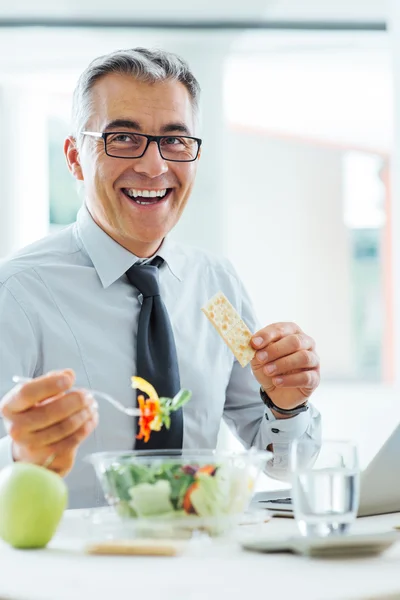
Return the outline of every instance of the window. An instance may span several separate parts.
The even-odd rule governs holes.
[[[51,228],[67,225],[74,222],[82,200],[79,195],[76,181],[68,169],[63,151],[64,140],[70,133],[71,94],[65,93],[49,94],[48,138],[49,158],[49,220]]]

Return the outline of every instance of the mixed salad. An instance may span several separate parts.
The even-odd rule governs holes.
[[[252,493],[254,481],[249,476],[246,469],[236,469],[228,464],[179,464],[166,460],[157,464],[148,464],[132,463],[131,457],[129,464],[124,464],[123,458],[103,472],[107,494],[121,516],[135,518],[165,518],[185,516],[220,517],[240,513],[245,509]]]

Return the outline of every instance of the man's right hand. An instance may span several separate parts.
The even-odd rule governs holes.
[[[42,465],[54,454],[54,459],[47,467],[64,477],[72,469],[79,444],[94,430],[98,422],[97,405],[93,397],[84,391],[75,390],[68,392],[74,383],[75,375],[72,370],[67,369],[63,371],[50,373],[24,384],[15,386],[0,402],[0,411],[5,421],[6,428],[13,441],[13,456],[15,461],[22,461]]]

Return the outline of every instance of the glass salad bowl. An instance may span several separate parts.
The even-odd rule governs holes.
[[[135,534],[171,536],[198,531],[204,531],[211,535],[223,534],[237,524],[248,508],[258,476],[272,458],[272,452],[251,450],[240,452],[230,452],[206,450],[159,451],[147,450],[124,452],[98,452],[85,458],[93,465],[108,504],[113,507],[120,518],[127,526],[133,526]]]

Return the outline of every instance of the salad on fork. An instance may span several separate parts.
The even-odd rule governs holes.
[[[160,431],[163,426],[169,429],[171,422],[171,413],[179,409],[191,399],[191,391],[182,388],[173,398],[159,397],[154,387],[148,382],[142,378],[138,377],[131,377],[132,389],[137,389],[148,395],[147,400],[142,394],[138,395],[138,401],[140,413],[139,420],[139,432],[136,439],[143,439],[145,443],[149,442],[151,431]]]
[[[139,417],[139,432],[136,437],[139,439],[143,439],[146,444],[149,440],[152,431],[160,431],[162,427],[170,428],[171,420],[170,414],[179,409],[190,400],[192,393],[186,389],[181,389],[173,398],[163,397],[159,397],[155,389],[151,384],[141,377],[133,376],[131,379],[131,387],[147,394],[148,398],[141,394],[138,397],[138,407],[126,407],[121,403],[108,394],[97,390],[90,389],[86,390],[96,398],[102,398],[107,401],[117,409],[129,416]],[[29,377],[14,376],[12,380],[16,383],[26,383],[33,380]],[[74,386],[70,391],[78,389]]]

